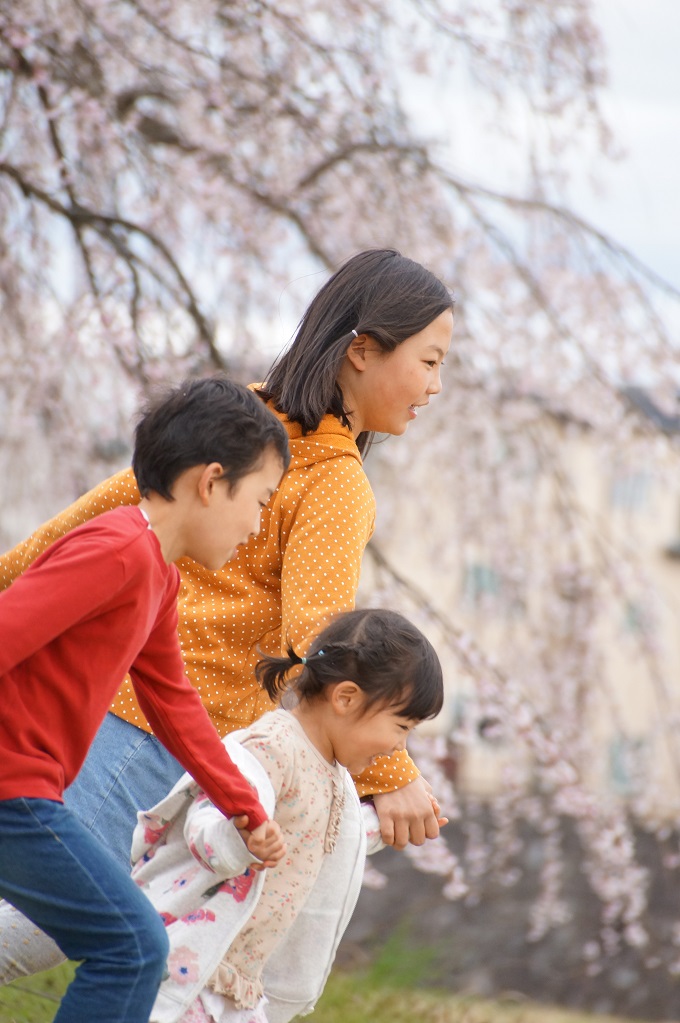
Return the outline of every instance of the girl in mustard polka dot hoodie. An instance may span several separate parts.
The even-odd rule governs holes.
[[[354,607],[362,555],[374,528],[375,502],[362,462],[374,433],[402,435],[441,387],[440,369],[451,344],[454,305],[450,291],[428,269],[390,249],[373,249],[352,257],[326,282],[307,308],[291,346],[280,356],[258,392],[280,418],[288,433],[292,462],[278,489],[262,512],[261,529],[219,572],[212,572],[187,559],[180,560],[179,633],[186,670],[221,735],[249,725],[273,707],[269,697],[256,682],[254,667],[261,654],[280,654],[290,644],[303,653],[329,618]],[[65,794],[66,803],[122,862],[127,862],[137,809],[154,805],[183,772],[151,733],[127,678],[97,736],[80,775]],[[384,842],[397,848],[436,837],[440,829],[427,784],[405,751],[398,751],[354,778],[360,795],[373,795]],[[132,470],[124,470],[94,488],[0,559],[0,586],[6,586],[51,543],[74,527],[111,508],[140,501]],[[56,946],[5,905],[0,908],[0,983],[53,966],[63,958]]]

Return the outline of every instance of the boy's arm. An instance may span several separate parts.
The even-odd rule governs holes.
[[[102,549],[95,543],[68,544],[33,570],[21,576],[7,590],[0,592],[0,677],[40,650],[107,601],[123,581],[122,569],[116,559],[108,559],[106,570],[102,570]]]
[[[248,830],[252,831],[267,820],[268,816],[258,800],[255,791],[233,763],[221,741],[196,690],[186,678],[177,633],[177,606],[176,592],[170,594],[153,630],[130,672],[140,706],[155,734],[195,780],[221,812],[228,816],[246,814],[249,819]]]
[[[88,492],[64,510],[37,529],[33,534],[10,550],[0,556],[0,590],[4,590],[48,547],[56,540],[77,526],[101,513],[117,506],[135,504],[139,503],[140,497],[132,469],[126,469],[109,478]]]

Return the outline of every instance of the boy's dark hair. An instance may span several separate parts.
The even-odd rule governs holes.
[[[409,621],[397,612],[381,609],[364,609],[347,612],[336,617],[313,642],[304,661],[289,647],[287,657],[263,657],[256,666],[256,677],[273,701],[287,688],[286,677],[293,666],[303,664],[302,670],[292,686],[301,698],[312,699],[321,695],[325,686],[347,680],[354,681],[366,695],[368,706],[384,703],[395,708],[406,718],[422,720],[437,716],[443,705],[443,679],[439,659],[429,640]]]
[[[224,468],[224,476],[232,490],[241,478],[257,469],[267,448],[271,448],[280,456],[284,471],[288,468],[290,457],[287,434],[282,424],[254,392],[218,373],[214,376],[186,381],[178,387],[151,400],[144,410],[135,432],[135,445],[132,466],[141,495],[145,498],[152,491],[172,501],[172,486],[184,471],[197,465],[219,462]]]
[[[368,334],[387,352],[392,351],[402,342],[425,328],[444,311],[453,308],[454,302],[451,292],[438,278],[423,266],[392,249],[373,249],[362,252],[348,260],[323,286],[307,308],[291,345],[275,362],[260,393],[291,420],[300,423],[304,434],[316,430],[323,416],[331,412],[348,428],[350,423],[337,377],[346,352],[354,337],[353,330],[359,335]],[[356,441],[362,454],[371,446],[372,434],[362,433]]]

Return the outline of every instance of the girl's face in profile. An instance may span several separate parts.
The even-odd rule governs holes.
[[[374,339],[367,335],[361,335],[353,342],[354,356],[348,352],[348,360],[352,366],[340,381],[355,437],[366,431],[396,435],[402,435],[418,414],[418,410],[428,404],[431,396],[442,390],[440,370],[451,344],[453,325],[453,314],[451,310],[445,310],[423,330],[400,343],[392,352],[386,353]]]

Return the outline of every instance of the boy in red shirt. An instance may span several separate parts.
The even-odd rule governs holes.
[[[108,511],[56,541],[0,597],[0,894],[51,936],[70,959],[83,960],[55,1018],[55,1023],[146,1023],[162,977],[168,946],[164,926],[149,902],[106,849],[63,804],[62,792],[73,781],[123,676],[129,671],[138,699],[156,735],[226,815],[243,817],[243,838],[252,856],[272,866],[285,852],[278,826],[268,819],[255,794],[230,759],[197,694],[185,676],[177,632],[178,558],[189,557],[214,571],[222,567],[240,544],[259,532],[259,513],[278,485],[290,459],[286,431],[255,394],[221,376],[186,383],[147,409],[136,430],[133,466],[142,497],[140,505]]]

